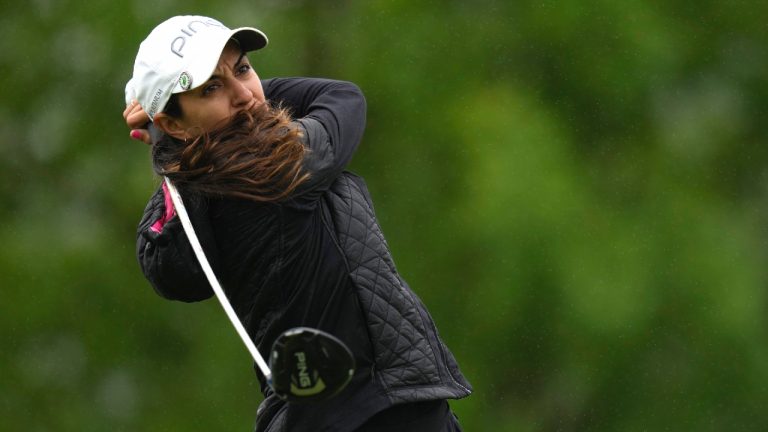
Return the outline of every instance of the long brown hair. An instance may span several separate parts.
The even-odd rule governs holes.
[[[225,126],[215,131],[201,135],[189,142],[178,140],[167,135],[153,145],[152,153],[154,169],[157,174],[168,177],[179,187],[206,195],[243,198],[259,202],[274,202],[287,198],[304,182],[309,178],[309,174],[302,171],[302,162],[307,150],[301,140],[301,132],[285,109],[264,103],[250,111],[240,112]]]

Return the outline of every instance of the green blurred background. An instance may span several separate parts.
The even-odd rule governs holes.
[[[123,91],[139,43],[157,23],[172,15],[193,13],[214,16],[230,26],[255,25],[270,35],[270,47],[250,57],[260,76],[319,76],[354,81],[365,91],[369,105],[367,134],[350,168],[367,179],[399,270],[425,302],[476,391],[472,397],[451,404],[468,431],[768,431],[767,277],[768,151],[764,119],[768,113],[768,2],[563,0],[558,2],[493,0],[415,1],[139,1],[3,0],[0,21],[0,310],[0,429],[7,431],[147,431],[250,430],[260,397],[249,357],[215,300],[191,305],[161,300],[142,277],[134,255],[135,226],[158,179],[152,175],[147,147],[130,140],[122,119]]]

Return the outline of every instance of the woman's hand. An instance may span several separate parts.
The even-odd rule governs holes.
[[[130,137],[135,140],[143,142],[146,144],[151,144],[151,139],[148,131],[146,127],[150,120],[148,116],[139,103],[134,99],[126,108],[123,113],[124,118],[128,127],[131,128]]]

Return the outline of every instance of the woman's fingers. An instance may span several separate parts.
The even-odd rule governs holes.
[[[122,113],[128,127],[132,129],[130,133],[130,137],[135,140],[143,142],[146,144],[151,144],[151,139],[148,130],[144,127],[150,121],[148,116],[144,111],[141,106],[136,100],[133,100]]]
[[[126,123],[128,127],[133,129],[144,128],[150,120],[146,113],[142,109],[141,111],[130,113],[125,117]]]
[[[129,128],[136,129],[140,128],[147,124],[150,120],[148,116],[139,104],[134,100],[126,108],[123,113],[123,116]]]
[[[123,116],[125,119],[128,115],[134,108],[138,104],[136,100],[132,100],[130,104],[128,104],[123,112]]]
[[[135,140],[140,141],[146,144],[151,144],[151,139],[149,133],[147,129],[133,129],[130,133],[130,137]]]

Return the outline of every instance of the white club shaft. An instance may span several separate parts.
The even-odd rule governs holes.
[[[185,208],[181,197],[178,191],[169,179],[166,176],[164,179],[172,198],[177,213],[197,258],[213,290],[227,315],[261,371],[268,381],[271,377],[271,373],[268,366],[264,360],[246,331],[229,302],[214,273],[204,253]]]

